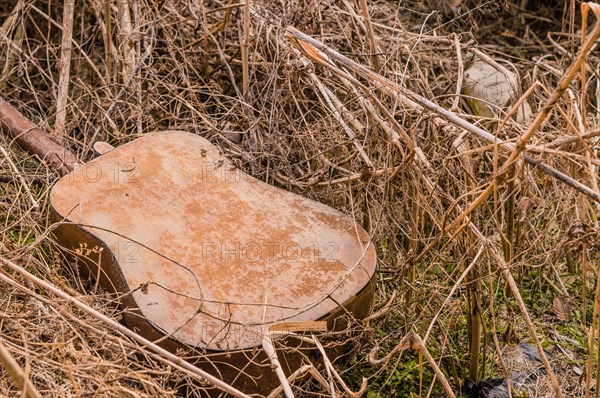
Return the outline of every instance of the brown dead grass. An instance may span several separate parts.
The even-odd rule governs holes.
[[[551,332],[558,330],[579,343],[568,347],[580,369],[587,354],[582,312],[585,307],[589,326],[599,254],[598,204],[554,179],[526,165],[511,186],[501,185],[470,217],[487,241],[466,229],[449,238],[442,230],[455,219],[455,206],[466,208],[493,178],[506,155],[459,129],[441,129],[427,112],[417,112],[360,77],[369,94],[302,56],[284,37],[285,28],[292,25],[367,67],[378,61],[381,74],[478,125],[485,122],[455,106],[460,62],[468,63],[475,47],[519,70],[524,90],[536,81],[551,92],[579,49],[580,14],[570,2],[502,1],[376,1],[368,5],[378,54],[374,56],[358,3],[346,1],[253,1],[245,36],[243,3],[221,1],[129,0],[130,25],[124,24],[115,1],[107,19],[105,1],[91,0],[75,6],[71,68],[64,135],[55,126],[60,59],[62,5],[59,1],[5,1],[0,3],[0,94],[75,152],[89,158],[90,141],[99,138],[118,146],[152,130],[183,129],[210,139],[254,177],[350,213],[371,234],[379,253],[377,302],[382,304],[395,294],[386,311],[366,325],[356,360],[339,368],[351,385],[357,386],[357,368],[369,380],[371,393],[393,395],[392,375],[404,365],[394,356],[382,366],[370,364],[367,355],[375,347],[373,358],[386,355],[410,330],[423,337],[433,321],[427,346],[456,391],[468,372],[469,303],[479,302],[483,327],[481,375],[503,377],[491,364],[499,361],[492,337],[494,329],[502,345],[531,339],[489,249],[490,243],[503,252],[528,307],[538,334],[547,345],[560,346],[564,343]],[[29,294],[0,282],[0,337],[43,396],[157,397],[194,395],[201,388],[184,374],[149,356],[135,344],[94,319],[13,275],[14,281],[31,289]],[[57,176],[1,134],[0,142],[11,158],[0,157],[0,253],[117,320],[121,319],[115,301],[108,295],[90,293],[91,285],[68,268],[48,234],[47,203],[49,189]],[[582,120],[580,83],[577,78],[531,143],[537,147],[599,129],[600,84],[597,51],[588,58],[586,120]],[[598,136],[553,147],[557,151],[533,155],[588,186],[597,189],[599,150]],[[574,317],[561,320],[551,308],[554,296],[560,296],[563,283],[569,294]],[[527,127],[509,121],[498,134],[499,139],[516,139]],[[0,396],[19,396],[16,387],[3,371],[0,381]],[[469,273],[442,307],[453,286],[483,246],[475,271]],[[342,104],[345,108],[337,118],[324,96],[323,87]],[[528,100],[536,111],[549,94],[538,87]],[[583,381],[570,377],[570,396],[583,393]],[[421,168],[410,145],[421,150],[431,169]],[[390,138],[391,129],[410,138],[395,145]],[[545,396],[549,385],[529,392],[531,396]],[[586,297],[582,297],[582,267],[586,275]],[[23,4],[10,24],[6,23],[19,3]],[[442,394],[440,384],[434,384],[433,395]],[[508,225],[515,227],[513,235],[506,240]],[[426,179],[440,189],[429,190]],[[247,88],[244,84],[244,64],[247,68]],[[248,55],[242,50],[247,37]],[[431,386],[422,385],[423,396]]]

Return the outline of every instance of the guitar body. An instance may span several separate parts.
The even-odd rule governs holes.
[[[346,315],[364,319],[371,309],[376,256],[368,234],[349,217],[327,206],[266,184],[237,169],[212,144],[198,136],[178,130],[146,135],[107,153],[65,175],[53,187],[50,198],[56,237],[60,244],[83,260],[90,275],[97,279],[100,285],[120,297],[128,326],[171,350],[184,349],[198,357],[197,363],[245,392],[266,393],[279,383],[261,346],[263,337],[270,326],[283,323],[326,320],[331,329],[343,329],[347,324]],[[278,356],[286,373],[296,370],[301,361],[312,360],[310,349],[300,347],[291,353],[279,352]]]

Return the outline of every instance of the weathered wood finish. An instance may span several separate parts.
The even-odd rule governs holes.
[[[198,366],[248,393],[266,394],[279,384],[265,353],[260,347],[262,337],[270,325],[291,322],[325,320],[330,330],[340,331],[347,328],[351,318],[362,319],[370,312],[374,290],[375,252],[368,235],[347,216],[326,206],[265,184],[236,169],[207,141],[195,135],[174,131],[150,134],[105,154],[87,164],[79,166],[75,155],[59,145],[0,97],[0,126],[12,135],[19,144],[65,176],[53,188],[51,194],[51,213],[58,242],[82,261],[84,272],[97,279],[103,288],[119,295],[128,327],[174,352],[185,353]],[[320,363],[315,349],[289,337],[277,353],[287,375],[306,362]],[[346,353],[348,346],[343,340],[344,334],[337,333],[335,338],[325,338],[325,346],[332,358]],[[207,388],[208,394],[217,395],[219,390]]]
[[[359,319],[369,313],[373,292],[371,281],[375,270],[376,255],[367,233],[347,216],[327,206],[266,184],[243,173],[220,154],[218,149],[203,138],[185,132],[169,131],[149,134],[113,150],[66,175],[53,188],[50,198],[55,220],[60,222],[55,234],[65,246],[77,250],[85,257],[91,274],[100,278],[101,286],[123,295],[123,305],[128,308],[126,320],[130,327],[172,349],[191,347],[214,358],[221,377],[247,392],[265,392],[277,382],[260,345],[268,326],[276,323],[325,319],[337,330],[347,324],[339,316],[345,311]],[[283,360],[291,370],[302,358],[298,350]],[[248,376],[239,377],[241,368]],[[258,385],[252,377],[260,378]]]

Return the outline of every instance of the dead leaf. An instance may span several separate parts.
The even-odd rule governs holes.
[[[571,321],[571,308],[569,299],[566,297],[561,297],[555,296],[553,300],[553,310],[557,318],[562,321],[567,322]]]

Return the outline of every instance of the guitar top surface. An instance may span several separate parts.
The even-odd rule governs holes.
[[[51,206],[58,215],[104,243],[103,256],[112,255],[121,271],[126,293],[130,290],[141,313],[156,329],[190,346],[218,350],[246,348],[259,345],[268,325],[289,321],[312,321],[323,317],[349,300],[368,284],[375,272],[376,254],[368,234],[349,217],[330,207],[261,182],[233,166],[214,145],[196,135],[179,131],[167,131],[145,135],[111,151],[78,168],[58,181],[51,191]]]

